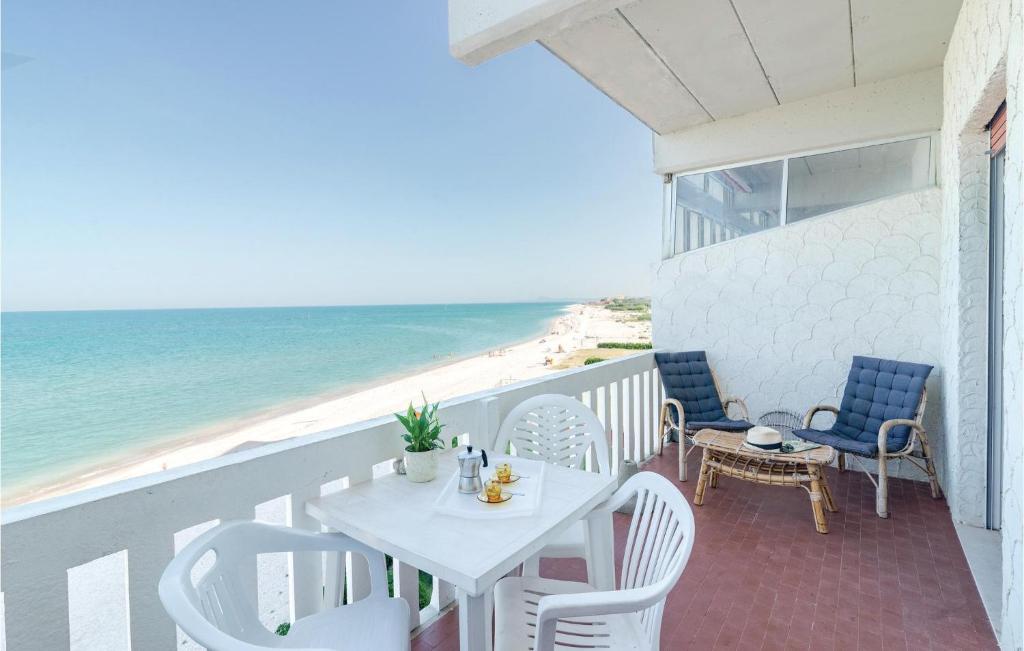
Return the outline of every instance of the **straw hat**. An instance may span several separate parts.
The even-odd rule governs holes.
[[[752,448],[765,451],[780,451],[782,447],[782,436],[779,431],[769,427],[761,426],[756,426],[747,431],[746,436],[745,445]]]

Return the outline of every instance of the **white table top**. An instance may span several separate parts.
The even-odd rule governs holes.
[[[472,595],[481,595],[500,578],[538,551],[612,494],[618,484],[614,476],[550,466],[545,469],[543,494],[540,507],[533,516],[518,518],[474,521],[459,517],[439,514],[433,508],[434,502],[457,467],[454,452],[439,455],[438,477],[431,482],[419,484],[408,481],[406,477],[392,474],[358,484],[342,491],[307,501],[306,513],[332,528],[448,582]]]

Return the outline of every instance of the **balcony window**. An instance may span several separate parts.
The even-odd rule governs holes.
[[[674,240],[676,253],[688,251],[779,225],[781,210],[781,192],[783,173],[783,160],[704,173],[680,176],[676,186],[676,212]]]
[[[787,224],[793,222],[885,197],[930,186],[930,138],[915,139],[789,159],[787,203]]]
[[[676,175],[673,194],[665,209],[671,211],[665,224],[665,257],[671,256],[885,197],[934,185],[934,169],[931,136],[894,142],[792,157],[761,163],[703,172]]]

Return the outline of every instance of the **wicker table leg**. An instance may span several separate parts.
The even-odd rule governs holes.
[[[824,500],[824,507],[830,512],[838,512],[838,508],[835,503],[829,484],[827,482],[827,478],[823,468],[819,467],[818,474],[820,478],[821,489]]]
[[[703,451],[699,475],[694,497],[693,503],[698,506],[702,504],[710,470],[708,463],[710,456],[710,450],[706,448]]]
[[[815,475],[813,470],[811,470],[811,480],[810,499],[817,532],[823,534],[828,534],[828,527],[823,504],[824,500],[822,492],[820,479]]]

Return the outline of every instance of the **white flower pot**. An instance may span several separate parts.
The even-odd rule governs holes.
[[[432,481],[437,475],[437,462],[435,451],[431,450],[426,452],[413,452],[405,451],[404,456],[405,462],[406,476],[410,481],[419,483]]]

